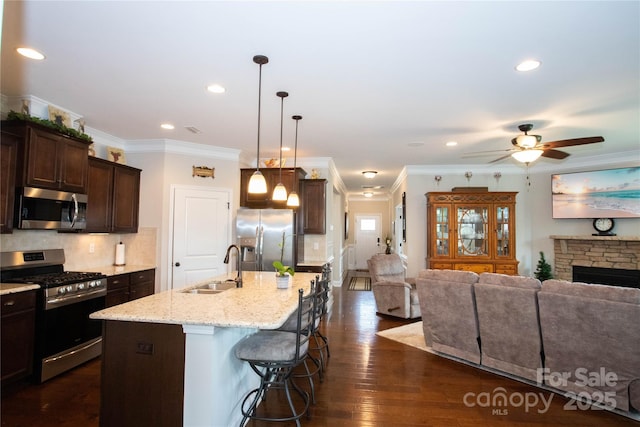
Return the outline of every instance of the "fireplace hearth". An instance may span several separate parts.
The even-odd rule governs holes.
[[[633,270],[593,267],[573,266],[573,276],[572,280],[575,282],[581,282],[593,284],[598,284],[636,288],[640,288],[640,270]]]

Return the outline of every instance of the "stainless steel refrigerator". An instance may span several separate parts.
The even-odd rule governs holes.
[[[276,271],[272,265],[273,261],[282,259],[284,265],[295,267],[294,259],[295,238],[294,229],[294,212],[290,209],[239,209],[237,213],[236,226],[237,241],[240,248],[242,269],[246,271]]]

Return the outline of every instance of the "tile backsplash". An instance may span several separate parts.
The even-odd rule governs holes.
[[[11,234],[0,234],[0,248],[3,252],[62,248],[65,252],[65,270],[72,271],[77,271],[114,264],[116,245],[122,241],[126,248],[126,263],[133,265],[157,265],[156,256],[157,228],[140,228],[136,234],[98,234],[60,233],[56,231],[40,230],[16,230]]]

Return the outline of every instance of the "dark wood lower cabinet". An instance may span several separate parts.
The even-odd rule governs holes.
[[[102,378],[101,390],[100,427],[139,427],[143,426],[166,427],[181,427],[183,422],[185,337],[181,325],[111,321],[105,321],[103,329]]]
[[[27,377],[32,373],[33,365],[35,318],[36,290],[4,295],[0,297],[0,308],[2,315],[0,319],[1,349],[0,361],[2,386]]]
[[[108,307],[121,304],[129,301],[153,294],[155,289],[155,269],[151,269],[141,271],[107,277],[107,293],[105,305]]]

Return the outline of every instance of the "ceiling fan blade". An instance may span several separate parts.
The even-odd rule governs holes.
[[[465,158],[470,157],[477,157],[491,155],[498,153],[511,152],[516,150],[510,149],[503,150],[505,149],[502,150],[495,150],[481,151],[475,152],[463,153],[461,157]]]
[[[552,149],[545,149],[542,154],[541,156],[544,157],[555,159],[563,159],[569,156],[570,154],[563,151]]]
[[[570,139],[547,142],[543,144],[545,148],[558,148],[572,146],[582,145],[596,143],[600,142],[604,142],[604,138],[601,136],[597,136],[593,137],[589,137]]]
[[[511,156],[511,154],[507,154],[507,155],[502,156],[489,162],[491,165],[491,163],[495,163],[505,159]]]

